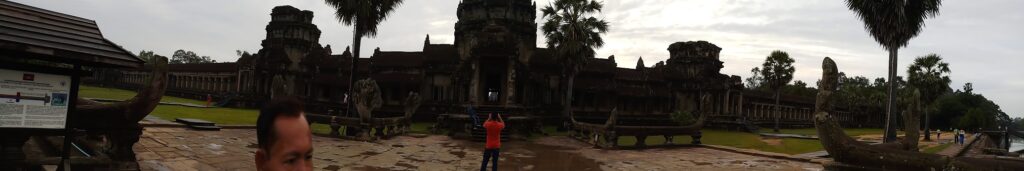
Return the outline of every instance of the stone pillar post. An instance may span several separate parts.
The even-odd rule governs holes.
[[[476,103],[472,105],[479,105],[483,103],[483,100],[479,99],[480,89],[480,72],[479,63],[478,61],[474,61],[471,67],[473,74],[470,85],[469,92],[469,100]]]
[[[738,96],[738,100],[736,101],[737,105],[737,111],[744,113],[744,101],[743,103],[744,98],[742,90],[741,90]]]
[[[211,78],[212,77],[207,76],[203,76],[205,77],[202,77],[203,87],[204,90],[208,91],[208,92],[213,90],[212,88],[214,83]]]
[[[514,102],[515,92],[516,87],[515,84],[516,69],[515,71],[516,58],[509,58],[507,66],[507,70],[505,78],[505,84],[501,86],[506,90],[502,94],[503,102],[503,106],[507,106],[511,104],[517,104]]]
[[[204,85],[203,77],[199,75],[197,75],[196,77],[195,75],[196,90],[200,91],[204,90]]]
[[[227,77],[223,77],[221,78],[222,82],[222,91],[227,92],[231,91],[230,90],[230,79]]]
[[[766,108],[769,106],[762,104],[758,104],[759,118],[759,120],[763,120],[767,117],[768,113],[767,114]]]
[[[730,113],[735,115],[735,112],[731,111],[732,107],[733,107],[733,103],[730,100],[732,99],[730,98],[732,95],[732,90],[730,89],[728,90],[727,90],[724,97],[725,97],[723,104],[724,112],[726,113]]]

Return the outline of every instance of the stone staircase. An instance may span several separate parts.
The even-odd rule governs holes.
[[[509,117],[507,110],[503,108],[495,107],[482,106],[476,109],[476,115],[479,119],[479,123],[473,125],[470,131],[472,141],[481,142],[486,142],[486,129],[482,126],[483,122],[487,120],[489,113],[498,113],[505,117]],[[510,135],[509,134],[508,127],[507,127],[501,131],[501,141],[504,142],[508,141]],[[508,119],[504,118],[502,119]]]

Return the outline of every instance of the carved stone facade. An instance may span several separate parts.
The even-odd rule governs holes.
[[[444,114],[463,114],[467,105],[477,106],[479,112],[498,112],[533,118],[559,120],[562,105],[559,99],[565,94],[560,81],[562,67],[546,48],[537,48],[536,6],[528,0],[489,1],[479,0],[466,0],[460,3],[457,13],[459,20],[455,25],[455,42],[451,44],[434,44],[427,35],[421,51],[407,52],[374,50],[370,58],[358,58],[360,71],[356,73],[357,79],[370,78],[375,79],[381,89],[382,107],[375,112],[374,116],[400,116],[404,114],[402,102],[411,91],[422,97],[422,104],[414,119],[429,120]],[[676,111],[709,114],[709,125],[764,124],[771,120],[770,103],[761,93],[745,91],[740,77],[722,74],[723,63],[719,55],[722,48],[706,41],[675,42],[668,47],[670,58],[649,67],[639,65],[635,68],[619,68],[613,57],[592,59],[576,77],[572,101],[574,114],[581,120],[604,120],[614,108],[624,118],[663,118]],[[311,23],[312,13],[287,6],[274,7],[262,49],[258,53],[241,57],[236,63],[171,65],[171,76],[168,94],[203,99],[211,93],[217,101],[227,105],[254,106],[276,95],[289,94],[305,98],[312,113],[329,113],[333,111],[343,111],[352,56],[347,49],[341,55],[333,55],[330,46],[321,46],[318,42],[320,31]],[[811,126],[812,99],[784,95],[782,101],[784,106],[783,120],[795,126]],[[876,123],[881,117],[869,117],[865,114],[846,114],[839,112],[838,118],[849,118],[850,123]],[[122,82],[129,84],[141,83],[143,72],[130,71]],[[279,90],[271,89],[276,85],[288,88]],[[709,95],[707,103],[702,103],[704,95]]]

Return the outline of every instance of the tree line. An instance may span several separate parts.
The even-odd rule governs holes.
[[[981,94],[973,93],[973,83],[967,83],[959,89],[950,88],[950,65],[942,60],[941,56],[935,53],[917,57],[911,65],[906,69],[907,79],[897,76],[893,85],[898,90],[896,107],[902,111],[912,106],[907,105],[916,100],[921,102],[924,114],[921,119],[924,123],[921,129],[926,130],[925,137],[929,139],[930,130],[940,129],[945,130],[953,129],[988,130],[1004,128],[1012,123],[1024,128],[1024,118],[1011,118],[996,104]],[[814,98],[818,90],[802,81],[792,81],[795,70],[792,66],[795,61],[784,51],[777,50],[770,53],[761,66],[751,69],[751,77],[744,79],[748,90],[775,92],[776,104],[778,104],[778,94],[788,94]],[[881,77],[872,79],[864,76],[852,76],[840,71],[840,83],[836,96],[836,106],[864,113],[884,113],[888,97],[887,90],[889,83],[886,79]],[[915,99],[912,95],[915,91],[921,95]]]
[[[208,56],[198,55],[196,52],[179,49],[174,52],[169,60],[169,64],[186,64],[209,63],[217,63],[217,61]],[[141,59],[147,63],[150,63],[152,59],[155,59],[155,57],[167,57],[162,55],[157,54],[153,51],[141,50],[137,56]],[[240,56],[245,51],[238,51]]]

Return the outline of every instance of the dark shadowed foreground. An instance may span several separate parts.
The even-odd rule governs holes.
[[[600,150],[567,137],[545,137],[530,141],[514,141],[503,143],[500,165],[501,170],[585,171],[590,170],[821,170],[821,165],[753,156],[698,147],[683,147],[663,149],[631,150]],[[363,142],[321,137],[314,137],[315,153],[314,167],[320,170],[473,170],[479,168],[483,144],[453,139],[446,136],[429,136],[422,138],[400,136],[392,139],[375,142]],[[181,128],[147,128],[142,139],[135,147],[143,170],[253,170],[253,153],[255,149],[255,131],[250,129],[225,129],[221,131],[193,131]]]

